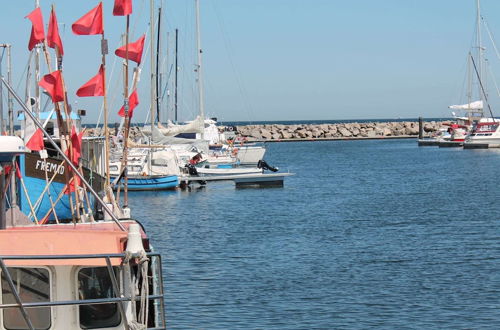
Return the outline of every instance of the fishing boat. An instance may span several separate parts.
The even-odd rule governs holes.
[[[58,152],[51,147],[49,142],[45,138],[42,152],[30,152],[19,156],[19,179],[20,183],[17,190],[18,202],[21,211],[29,215],[30,219],[38,219],[46,221],[70,219],[74,216],[71,206],[70,194],[65,193],[67,178],[65,174],[68,170],[64,160]],[[104,164],[105,160],[104,153],[104,138],[83,137],[81,143],[82,154],[80,159],[82,172],[86,180],[90,182],[94,190],[102,191],[104,187]],[[54,111],[36,113],[37,119],[44,122],[44,126],[57,144],[61,147],[60,135]],[[92,196],[88,196],[88,205],[82,214],[95,213],[95,201]],[[17,119],[22,122],[21,131],[26,132],[26,123],[29,119],[22,112]],[[79,128],[81,119],[79,115],[72,113],[71,118]],[[57,199],[61,203],[54,203]],[[63,115],[63,119],[67,118]]]
[[[1,281],[0,324],[3,329],[45,329],[100,328],[127,329],[132,328],[165,328],[164,306],[160,255],[154,252],[145,231],[140,223],[132,219],[119,221],[96,194],[112,221],[90,221],[86,223],[52,224],[41,225],[33,222],[24,214],[5,209],[6,201],[1,193],[0,202],[0,263]],[[12,136],[0,136],[0,191],[7,191],[6,168],[16,166],[17,158],[25,152],[24,143],[20,138]],[[82,178],[83,182],[91,189],[90,184]]]

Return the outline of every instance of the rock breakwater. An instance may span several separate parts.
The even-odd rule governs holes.
[[[291,125],[274,124],[254,125],[236,126],[236,136],[244,137],[248,139],[257,141],[317,139],[354,139],[358,138],[373,139],[389,137],[417,137],[419,132],[418,122],[406,121],[400,122],[376,122],[325,124],[313,124]],[[424,135],[429,135],[443,127],[444,122],[438,121],[423,122]]]

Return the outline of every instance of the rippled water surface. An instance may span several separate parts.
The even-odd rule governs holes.
[[[170,329],[297,329],[330,328],[500,328],[500,242],[499,238],[500,198],[500,150],[470,150],[417,147],[415,140],[379,140],[282,143],[269,144],[265,159],[272,165],[295,172],[296,176],[287,178],[283,188],[253,189],[236,189],[232,183],[209,184],[206,188],[172,192],[143,192],[131,194],[132,214],[143,222],[156,248],[163,255],[167,321]]]

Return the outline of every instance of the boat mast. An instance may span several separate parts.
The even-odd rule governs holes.
[[[154,0],[150,0],[150,60],[151,80],[150,95],[151,101],[150,99],[151,104],[150,108],[151,112],[151,128],[152,130],[155,123],[156,118],[154,109],[156,89],[155,65],[155,58],[154,37],[153,39],[154,33]]]
[[[41,104],[40,87],[37,83],[41,80],[40,73],[41,60],[40,53],[40,46],[36,44],[35,49],[35,97],[36,101],[35,112],[38,116],[41,110]],[[35,0],[35,8],[39,8],[39,0]]]
[[[477,40],[478,46],[477,44],[478,50],[478,71],[479,79],[483,81],[478,84],[481,86],[478,86],[479,90],[479,95],[481,99],[483,99],[482,94],[483,96],[483,92],[486,93],[483,87],[486,84],[481,85],[484,81],[483,74],[483,51],[481,35],[481,21],[480,4],[480,0],[476,0],[477,10]],[[484,112],[482,108],[480,114],[482,118]],[[484,94],[484,97],[487,98],[487,94]]]
[[[160,122],[160,109],[159,90],[161,83],[160,81],[161,77],[159,73],[159,67],[160,49],[160,45],[161,37],[160,39],[161,25],[161,12],[162,8],[160,6],[158,9],[158,20],[157,39],[156,60],[156,111],[157,121]]]
[[[198,59],[197,68],[197,78],[199,97],[199,110],[202,124],[201,131],[201,138],[204,139],[204,122],[205,118],[204,107],[203,91],[202,72],[202,51],[201,46],[200,29],[199,0],[195,0],[196,10],[196,23],[197,45],[197,61]]]
[[[150,144],[152,144],[153,134],[153,128],[156,122],[155,117],[156,119],[154,108],[155,108],[156,90],[157,88],[155,70],[155,60],[154,35],[154,0],[150,0],[150,69],[151,73],[150,90],[150,106],[151,128],[151,137]],[[148,152],[148,163],[149,173],[152,174],[152,148]]]
[[[178,121],[178,105],[177,101],[178,91],[178,30],[176,27],[175,34],[175,79],[174,100],[175,119],[175,123],[179,122]]]

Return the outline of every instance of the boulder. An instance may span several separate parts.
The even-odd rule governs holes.
[[[250,131],[249,136],[253,137],[257,139],[260,139],[262,136],[260,132],[260,130],[256,129],[254,129]]]
[[[261,136],[264,139],[271,139],[272,137],[272,133],[267,129],[263,128],[260,130]]]
[[[392,130],[387,127],[384,127],[382,130],[382,135],[385,136],[391,136],[392,134]]]
[[[352,135],[351,131],[350,131],[345,127],[341,127],[338,129],[338,133],[339,132],[341,136],[346,137],[351,137]]]
[[[284,130],[280,132],[281,138],[286,139],[291,139],[293,137],[292,133],[291,133],[286,130]]]

